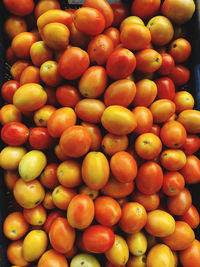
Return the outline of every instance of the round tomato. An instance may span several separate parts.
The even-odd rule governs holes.
[[[145,235],[142,231],[140,231],[134,234],[131,234],[127,236],[127,242],[130,252],[135,256],[137,256],[144,255],[147,249],[147,239]]]
[[[169,150],[164,150],[160,156],[160,162],[161,164],[166,170],[171,171],[177,171],[183,168],[186,163],[186,156],[184,152],[182,150],[178,149],[167,149]]]
[[[92,141],[90,148],[91,151],[98,151],[100,149],[102,140],[102,134],[100,129],[99,126],[96,125],[91,123],[86,122],[82,122],[81,125],[82,126],[84,127],[90,132]]]
[[[191,46],[189,42],[186,39],[182,38],[178,38],[171,43],[169,48],[169,52],[174,59],[177,63],[182,63],[186,61],[189,57],[191,53]]]
[[[56,0],[42,0],[44,1],[40,1],[36,4],[35,9],[35,13],[34,11],[36,19],[41,15],[47,11],[53,9],[60,9],[60,5],[58,1]]]
[[[1,168],[12,171],[17,169],[22,158],[26,153],[26,149],[23,147],[6,146],[6,147],[1,150],[0,157],[0,162]]]
[[[79,93],[77,89],[75,87],[68,85],[63,85],[58,87],[57,86],[56,93],[56,98],[60,105],[64,106],[65,107],[75,107],[75,105],[79,102],[81,98]]]
[[[108,133],[103,137],[101,145],[102,145],[102,150],[103,148],[104,153],[110,156],[111,156],[116,153],[121,151],[125,151],[128,147],[128,139],[127,135],[115,135]]]
[[[4,29],[4,30],[6,34],[9,38],[9,39],[13,39],[16,35],[22,32],[26,32],[27,30],[27,25],[26,20],[22,17],[15,16],[11,16],[5,20]]]
[[[49,61],[45,61],[40,67],[40,77],[41,79],[46,85],[55,87],[56,86],[60,85],[62,78],[58,70],[58,63],[56,61],[48,60]]]
[[[183,191],[185,184],[185,180],[182,174],[178,172],[166,172],[165,174],[164,172],[164,177],[163,181],[162,190],[166,195],[170,196],[174,196],[181,192],[182,189]]]

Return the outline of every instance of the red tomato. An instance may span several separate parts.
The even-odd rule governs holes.
[[[129,13],[128,5],[127,7],[124,3],[120,2],[113,2],[115,3],[111,3],[110,5],[113,11],[114,15],[114,19],[112,25],[115,26],[119,26],[122,21],[128,16],[129,16],[130,11]]]
[[[190,70],[184,66],[182,65],[177,65],[179,64],[175,65],[171,72],[170,72],[169,76],[172,80],[176,86],[181,86],[185,84],[189,81],[190,77]]]
[[[140,192],[144,193],[145,194],[153,194],[157,192],[161,189],[163,182],[163,173],[161,167],[156,163],[152,161],[145,162],[147,163],[142,164],[138,171],[138,174],[136,178],[136,185]]]
[[[115,80],[124,79],[128,77],[134,70],[136,66],[136,59],[134,55],[130,50],[124,48],[120,48],[116,50],[109,56],[109,57],[107,61],[106,68],[106,70],[108,74],[111,78]]]
[[[29,129],[23,124],[19,122],[8,122],[10,123],[6,123],[1,130],[1,137],[3,141],[4,142],[9,145],[12,146],[19,146],[24,144],[28,140],[29,134]]]
[[[131,7],[131,11],[132,15],[137,16],[143,19],[147,19],[154,16],[158,11],[160,7],[161,1],[159,0],[153,0],[155,1],[147,0],[134,0]]]
[[[10,12],[15,15],[20,16],[25,16],[29,14],[33,11],[34,7],[34,1],[32,0],[22,0],[18,1],[12,0],[4,0],[3,2],[5,6],[8,10]]]
[[[173,58],[170,54],[166,53],[161,53],[162,61],[161,67],[159,68],[157,72],[161,75],[169,75],[174,67],[175,65],[174,59]]]
[[[77,47],[71,47],[67,49],[66,49],[64,53],[62,55],[59,61],[59,71],[62,77],[66,78],[64,79],[72,80],[77,78],[81,76],[85,70],[89,67],[89,56],[87,52]]]
[[[54,139],[50,136],[48,131],[47,128],[37,127],[30,129],[29,142],[30,144],[33,149],[42,150],[51,148],[54,142]]]
[[[198,158],[194,155],[188,155],[186,158],[186,163],[180,171],[182,175],[183,175],[186,182],[186,183],[190,184],[194,184],[199,182],[200,180],[200,162],[199,158]]]
[[[49,213],[45,222],[43,226],[44,229],[48,234],[51,227],[52,224],[56,218],[60,217],[64,217],[65,215],[64,213],[58,210],[59,211],[53,211]]]
[[[188,134],[186,138],[185,142],[183,146],[184,153],[187,155],[191,155],[198,151],[200,147],[200,138],[196,135]]]
[[[166,77],[163,77],[156,79],[155,82],[157,86],[157,98],[160,99],[168,99],[173,100],[173,99],[175,95],[175,86],[173,82],[170,78]]]
[[[174,196],[181,192],[183,189],[185,185],[185,181],[183,176],[178,172],[168,172],[164,174],[163,184],[162,186],[162,190],[166,195],[170,196]]]
[[[60,105],[67,107],[75,107],[75,105],[79,102],[81,98],[79,93],[77,89],[75,87],[68,85],[62,85],[56,89],[56,98]]]
[[[1,88],[1,95],[6,102],[9,103],[13,103],[13,96],[15,92],[20,86],[19,82],[12,80],[5,82]]]
[[[113,231],[109,228],[105,226],[99,225],[93,225],[86,229],[83,234],[82,239],[83,244],[88,251],[94,253],[104,253],[110,249],[113,246],[115,238]]]
[[[185,221],[187,223],[192,227],[190,228],[197,228],[199,226],[200,220],[200,216],[198,211],[194,205],[191,205],[189,209],[186,212],[186,213],[181,216],[179,216],[179,220]]]
[[[49,232],[49,239],[52,246],[56,251],[62,253],[66,253],[71,250],[74,244],[75,240],[75,230],[73,229],[65,218],[64,218],[59,217],[55,219],[51,225]],[[67,243],[66,241],[67,239]]]
[[[156,193],[147,195],[142,193],[139,191],[134,191],[131,197],[134,202],[138,202],[140,204],[148,211],[150,211],[158,209],[160,203],[160,199],[158,194]]]
[[[191,245],[187,248],[184,250],[180,251],[179,257],[180,261],[184,267],[196,267],[200,266],[200,243],[196,238]]]

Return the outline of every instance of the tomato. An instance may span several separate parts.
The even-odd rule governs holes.
[[[56,99],[58,100],[59,104],[65,107],[75,107],[75,105],[79,102],[81,98],[79,93],[77,89],[75,87],[68,85],[63,85],[58,87],[57,86],[56,93]]]
[[[199,266],[200,262],[200,243],[196,238],[191,245],[186,249],[181,251],[179,255],[180,261],[184,267],[188,267],[192,265],[192,266],[196,267]]]
[[[182,175],[183,175],[186,182],[186,183],[190,184],[194,184],[199,182],[200,180],[200,162],[199,158],[198,158],[194,155],[188,155],[186,158],[186,163],[180,171]]]
[[[163,242],[173,250],[183,250],[187,248],[191,245],[195,238],[195,236],[194,232],[190,226],[186,223],[182,221],[176,221],[175,224],[175,230],[172,234],[162,238],[162,242]]]
[[[55,61],[48,60],[50,61],[46,61],[41,65],[40,70],[40,77],[41,79],[46,85],[51,86],[57,86],[61,83],[62,79],[62,78],[59,73],[58,68],[58,63]]]
[[[139,191],[145,194],[153,194],[157,192],[161,189],[163,181],[163,173],[161,167],[156,163],[152,161],[145,162],[147,163],[142,164],[138,170],[138,174],[136,178],[136,184]]]
[[[35,127],[30,130],[29,143],[33,149],[43,150],[48,149],[52,147],[54,141],[52,137],[50,136],[48,131],[47,128],[39,127]]]
[[[49,189],[53,189],[59,184],[57,176],[57,172],[58,164],[54,163],[48,163],[41,174],[39,179],[41,184],[47,188]]]
[[[182,125],[182,124],[176,121],[168,121],[170,122],[166,122],[162,127],[160,133],[160,137],[164,145],[171,148],[179,148],[183,146],[186,140],[187,134],[185,129]]]
[[[92,98],[96,98],[100,96],[104,91],[107,85],[107,76],[105,68],[101,66],[92,66],[86,70],[79,81],[79,83],[78,87],[81,94],[82,95],[85,97]]]
[[[121,216],[121,210],[120,206],[117,201],[110,197],[105,196],[101,196],[96,199],[94,203],[95,211],[95,218],[97,221],[99,223],[106,226],[112,226],[116,224],[119,220]]]
[[[179,215],[179,220],[185,221],[187,223],[192,227],[190,228],[197,228],[199,226],[200,220],[199,212],[198,211],[194,205],[191,205],[189,209],[186,212],[186,213],[180,216]]]
[[[148,131],[158,136],[159,138],[160,134],[160,126],[157,124],[153,124],[151,129],[152,130]]]
[[[93,151],[98,151],[100,148],[101,147],[102,135],[100,128],[96,125],[91,123],[86,122],[82,122],[81,125],[82,126],[86,128],[90,133],[92,141],[91,143],[90,150]]]
[[[22,248],[23,240],[18,240],[10,243],[7,248],[7,257],[10,263],[17,266],[21,266],[24,267],[29,265],[29,264],[24,258],[22,254]]]
[[[1,150],[0,157],[0,164],[3,169],[12,171],[17,169],[22,158],[26,153],[26,149],[23,147],[19,147],[7,146]]]
[[[200,128],[199,124],[200,120],[200,111],[196,110],[188,109],[189,110],[185,110],[180,113],[177,120],[184,126],[187,132],[194,133],[200,133]]]
[[[136,202],[127,202],[129,203],[125,203],[122,207],[122,212],[121,217],[119,223],[120,228],[126,233],[131,234],[133,234],[141,230],[145,225],[147,221],[147,214],[145,208],[140,204]]]
[[[28,230],[29,225],[23,216],[24,215],[20,212],[12,212],[12,213],[8,215],[4,221],[3,226],[3,232],[6,237],[11,240],[18,240],[24,236]]]
[[[115,27],[120,25],[120,24],[129,14],[130,13],[128,8],[125,3],[119,2],[113,2],[115,3],[111,3],[110,5],[113,11],[114,15],[114,19],[112,25]]]
[[[72,260],[70,264],[71,267],[84,267],[89,266],[96,267],[100,267],[100,263],[99,262],[94,255],[85,253],[81,253],[76,255],[72,258]]]
[[[89,66],[89,57],[88,53],[81,49],[77,47],[71,47],[67,49],[66,49],[64,53],[62,55],[59,61],[59,72],[62,77],[66,79],[71,80],[75,79],[79,77],[86,71]]]
[[[60,5],[58,1],[56,0],[44,0],[42,1],[38,1],[40,2],[36,4],[34,14],[36,19],[41,15],[47,11],[53,9],[60,9]]]
[[[106,108],[104,103],[101,101],[97,99],[83,99],[79,101],[75,107],[75,111],[78,117],[83,120],[90,123],[99,123],[101,119],[101,117],[105,109]]]
[[[69,29],[70,31],[70,37],[69,35],[70,40],[70,44],[74,46],[79,47],[83,49],[87,49],[88,45],[90,41],[90,36],[78,30],[73,21],[72,24]],[[74,11],[75,13],[75,10]]]
[[[65,187],[61,185],[57,185],[59,186],[55,187],[52,193],[52,196],[53,202],[57,208],[61,209],[62,210],[67,210],[68,207],[70,202],[75,195],[76,195],[76,191],[69,188],[65,188]]]
[[[27,25],[26,21],[23,17],[11,16],[5,20],[4,26],[4,30],[6,34],[9,39],[13,39],[16,35],[22,32],[26,32],[27,30]]]
[[[6,49],[5,53],[6,61],[9,63],[7,64],[13,65],[17,60],[17,59],[12,50],[11,46],[10,46]]]
[[[96,253],[104,253],[111,249],[112,245],[113,246],[115,238],[114,234],[111,229],[105,226],[99,225],[94,225],[92,226],[91,226],[84,231],[82,238],[83,243],[85,247],[89,252]]]
[[[191,46],[189,42],[186,39],[182,38],[178,38],[171,43],[169,48],[169,52],[174,59],[177,63],[182,63],[186,61],[189,57],[191,53]]]
[[[88,227],[92,222],[94,218],[94,205],[93,201],[88,195],[84,194],[77,194],[70,202],[67,211],[67,218],[70,225],[74,228],[80,229],[84,229]]]
[[[8,171],[4,171],[4,182],[8,190],[12,191],[16,182],[20,177],[17,171],[10,171],[6,170]]]
[[[82,171],[81,169],[82,174],[82,178],[85,183],[89,188],[97,190],[101,189],[107,184],[109,177],[110,173],[110,169],[108,161],[104,154],[101,152],[97,152],[93,151],[95,152],[89,152],[85,157],[82,164]],[[93,175],[94,169],[96,174],[95,176],[95,180]]]
[[[175,103],[176,107],[176,112],[178,113],[184,111],[184,110],[193,109],[194,105],[194,99],[193,97],[189,92],[185,91],[179,91],[175,93],[175,98],[174,96],[173,102]]]
[[[110,27],[108,28],[102,33],[108,36],[112,41],[114,46],[114,49],[120,42],[120,33],[118,29],[114,27]]]
[[[179,64],[176,64],[172,70],[169,75],[169,79],[170,77],[176,86],[181,86],[185,84],[189,81],[190,77],[190,70],[184,66]]]
[[[135,266],[138,267],[146,267],[146,255],[143,255],[139,256],[130,256],[126,266],[129,267]]]
[[[160,203],[160,199],[158,194],[156,193],[147,195],[147,194],[142,193],[139,191],[134,191],[131,197],[134,202],[138,202],[140,204],[148,211],[154,210],[158,208]]]
[[[46,211],[42,205],[40,205],[36,207],[31,209],[24,209],[23,211],[23,215],[27,222],[32,225],[43,225],[45,223],[47,216]]]
[[[175,96],[175,86],[173,82],[170,78],[166,77],[162,77],[155,80],[156,86],[157,84],[158,93],[157,95],[158,99],[166,99],[173,100]]]
[[[23,71],[26,67],[30,65],[30,62],[26,60],[18,60],[11,66],[10,73],[12,76],[14,80],[19,81],[20,81],[20,78]]]
[[[181,192],[184,188],[185,184],[185,180],[182,174],[178,172],[173,171],[175,172],[168,172],[164,173],[163,181],[162,190],[166,195],[170,196],[174,196]]]
[[[120,49],[116,49],[109,57],[106,64],[106,69],[108,76],[114,80],[124,79],[128,77],[135,69],[136,65],[136,59],[133,53],[129,50],[125,48],[118,48]]]
[[[92,200],[94,200],[98,197],[99,193],[99,192],[98,190],[94,190],[90,188],[84,184],[83,185],[79,187],[79,193],[88,195]]]
[[[136,93],[135,97],[133,101],[134,106],[143,106],[148,107],[153,102],[157,95],[157,87],[154,81],[152,81],[148,79],[142,79],[136,83]]]
[[[143,106],[137,106],[139,107],[135,107],[132,111],[133,113],[136,117],[137,122],[137,126],[134,131],[137,134],[143,134],[149,132],[151,130],[153,123],[153,117],[151,111],[147,108]]]
[[[68,264],[66,258],[63,254],[59,253],[53,249],[49,249],[51,250],[46,251],[41,257],[38,262],[38,267],[52,267],[57,265],[57,267],[68,267]]]
[[[20,0],[20,2],[16,2],[15,0],[4,0],[3,2],[8,11],[13,14],[19,16],[25,16],[29,14],[33,11],[35,5],[33,0],[27,0],[29,1],[24,0]]]
[[[36,126],[41,127],[45,127],[47,126],[47,122],[50,117],[52,114],[56,109],[54,106],[48,105],[44,105],[43,107],[35,111],[33,117],[34,121],[36,125]]]
[[[158,244],[151,248],[151,249],[147,255],[147,257],[146,261],[147,267],[167,267],[174,266],[175,263],[173,254],[170,248],[167,246],[163,244]]]
[[[33,63],[35,65],[39,67],[45,62],[51,60],[52,60],[53,56],[53,51],[43,42],[45,41],[38,41],[33,44],[30,49],[30,56]]]
[[[111,156],[117,152],[124,151],[128,148],[128,139],[127,135],[115,135],[108,133],[103,137],[101,145],[102,145],[102,150],[103,148],[104,153],[110,156]]]
[[[14,146],[19,146],[23,144],[27,141],[29,134],[29,129],[23,124],[19,122],[10,122],[3,126],[3,127],[1,130],[1,135],[2,141],[9,145]]]
[[[167,149],[169,150],[164,150],[160,156],[160,161],[162,166],[169,171],[177,171],[183,168],[186,163],[186,158],[185,154],[182,150],[178,149]]]
[[[175,112],[175,105],[171,100],[167,99],[161,99],[153,102],[150,107],[150,110],[152,113],[155,124],[156,123],[166,122]]]
[[[53,222],[50,228],[49,235],[49,239],[52,246],[56,251],[62,253],[66,253],[69,251],[70,251],[74,244],[75,240],[75,230],[73,229],[65,218],[57,217]],[[67,243],[66,241],[67,239]]]
[[[150,73],[154,72],[159,69],[162,63],[162,58],[161,56],[156,50],[152,49],[144,49],[140,51],[135,54],[137,64],[136,66],[136,70],[143,73]]]
[[[134,15],[139,17],[143,19],[147,19],[154,16],[158,11],[160,7],[161,2],[160,0],[152,1],[147,0],[139,1],[141,0],[137,0],[133,2],[131,8],[131,13]]]
[[[140,231],[134,234],[131,234],[127,236],[127,244],[129,248],[129,251],[135,256],[137,256],[144,255],[147,249],[147,240],[145,234],[142,232]]]
[[[52,210],[56,208],[55,204],[53,202],[52,192],[50,191],[46,191],[44,199],[42,205],[43,203],[43,207],[47,210]]]
[[[110,132],[110,133],[118,135],[125,135],[130,133],[136,128],[137,124],[137,122],[134,114],[128,109],[124,107],[117,105],[113,105],[108,107],[107,107],[103,113],[102,117],[101,118],[101,122],[104,128]]]
[[[161,55],[162,59],[162,63],[160,68],[159,68],[157,72],[161,75],[169,75],[171,71],[174,67],[175,63],[173,58],[170,54],[166,53],[162,53]]]
[[[139,24],[144,25],[144,23],[142,19],[138,16],[129,16],[127,17],[121,22],[120,27],[120,32],[121,32],[124,26],[130,24],[135,23]]]
[[[56,218],[60,217],[64,217],[66,215],[60,211],[53,211],[49,213],[45,222],[43,226],[44,230],[48,233],[53,222]]]
[[[20,84],[21,86],[28,83],[40,83],[40,72],[39,68],[32,66],[28,66],[22,73],[20,77]]]

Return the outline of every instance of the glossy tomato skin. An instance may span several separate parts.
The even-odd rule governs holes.
[[[170,77],[176,86],[181,86],[185,84],[189,81],[190,75],[190,70],[184,66],[179,64],[176,64],[172,70],[169,75],[169,79]]]
[[[77,89],[75,87],[68,85],[61,85],[63,86],[59,86],[56,90],[56,97],[60,105],[68,107],[75,107],[75,105],[79,102],[81,98],[79,93]]]
[[[59,183],[57,176],[57,172],[58,164],[54,163],[48,163],[43,171],[40,176],[39,179],[42,185],[49,189],[53,189],[60,184]]]
[[[105,226],[99,225],[94,225],[92,226],[91,226],[85,230],[82,237],[82,241],[85,247],[89,252],[96,253],[104,253],[106,252],[113,246],[115,238],[114,235],[113,231],[109,228]]]
[[[184,267],[188,267],[192,266],[194,267],[198,267],[200,263],[200,244],[199,240],[195,239],[191,245],[186,249],[181,251],[179,255],[180,261]]]
[[[191,53],[191,46],[190,44],[186,39],[182,38],[178,38],[171,43],[169,48],[169,52],[177,63],[182,63],[186,61],[189,57]]]
[[[172,101],[168,99],[160,99],[153,102],[150,107],[150,111],[152,112],[153,118],[155,123],[159,123],[166,122],[175,112],[176,107],[173,101]]]
[[[115,135],[108,133],[103,137],[101,145],[104,152],[106,154],[110,156],[116,153],[116,152],[125,151],[128,147],[128,139],[127,135],[120,135],[122,136]]]
[[[55,266],[62,267],[67,267],[69,266],[67,262],[66,257],[62,254],[53,249],[49,249],[51,250],[46,251],[41,257],[38,262],[38,267],[51,267]]]
[[[179,219],[184,221],[190,225],[193,229],[198,227],[200,222],[200,218],[199,213],[195,206],[193,205],[191,205],[189,209],[186,212],[186,213],[181,216],[179,216]]]
[[[160,202],[160,199],[158,193],[150,194],[149,195],[142,193],[139,191],[134,191],[132,195],[131,196],[132,200],[139,203],[148,211],[156,210],[159,206]]]
[[[183,176],[182,176],[180,172],[167,172],[165,173],[164,174],[163,181],[162,190],[166,195],[171,196],[177,195],[184,187],[185,185],[185,180]]]
[[[113,11],[114,15],[114,19],[112,25],[115,27],[119,25],[123,20],[124,19],[129,15],[130,11],[129,11],[127,6],[124,3],[120,2],[113,2],[115,3],[111,3],[110,5]]]
[[[16,81],[13,80],[5,82],[1,88],[1,94],[4,100],[8,103],[13,103],[13,96],[15,92],[20,86],[20,84]]]
[[[59,218],[55,219],[50,228],[49,235],[50,242],[53,248],[58,252],[62,253],[66,253],[71,250],[75,241],[75,230],[73,229],[65,218],[57,217]],[[68,240],[68,242],[65,241]]]
[[[164,75],[169,75],[175,64],[173,57],[170,54],[166,53],[161,53],[162,61],[161,67],[159,68],[157,72],[161,75],[166,76]]]
[[[53,138],[50,136],[48,131],[47,128],[39,127],[35,127],[30,130],[29,142],[32,148],[34,149],[43,150],[51,148],[54,142]]]
[[[186,157],[184,152],[180,149],[168,149],[163,151],[160,156],[160,162],[163,168],[164,167],[166,170],[171,171],[177,171],[183,168],[186,163]]]
[[[180,171],[182,175],[183,175],[186,182],[186,183],[190,184],[194,184],[199,182],[200,180],[200,162],[199,158],[198,158],[194,155],[188,155],[186,158],[186,163]]]
[[[200,138],[196,135],[188,134],[186,138],[186,140],[183,146],[184,153],[187,155],[191,155],[198,151],[200,147]]]
[[[3,2],[5,6],[8,10],[10,12],[15,15],[20,16],[25,16],[29,14],[33,11],[35,5],[33,0],[27,0],[29,1],[24,0],[20,0],[20,2],[16,2],[15,0],[4,0]]]
[[[29,136],[29,129],[23,124],[19,122],[10,122],[3,126],[2,130],[1,131],[1,137],[3,141],[4,142],[9,145],[14,146],[19,146],[25,144]]]
[[[162,78],[158,78],[155,82],[157,86],[158,92],[157,96],[158,98],[159,99],[168,99],[173,100],[173,99],[175,95],[175,86],[173,82],[170,78],[166,77],[160,77]]]
[[[25,260],[22,254],[22,247],[23,241],[22,239],[20,240],[14,241],[10,243],[7,249],[7,256],[10,263],[17,266],[27,266],[29,265],[28,261]]]
[[[142,18],[143,19],[147,19],[154,16],[158,11],[160,7],[161,1],[159,0],[157,0],[153,2],[146,0],[142,1],[138,0],[135,0],[131,7],[131,11],[132,15],[134,15]]]
[[[84,127],[90,132],[92,141],[91,143],[90,150],[93,151],[98,151],[100,149],[102,140],[102,134],[100,129],[97,125],[90,123],[86,122],[82,122],[81,125],[82,126]]]
[[[64,217],[65,215],[63,212],[58,210],[59,211],[53,211],[49,213],[45,222],[43,226],[44,229],[48,234],[51,227],[52,224],[56,218],[60,217]]]
[[[149,132],[151,130],[153,123],[153,117],[151,112],[147,107],[141,106],[136,106],[132,111],[136,117],[137,122],[137,126],[135,130],[133,131],[137,134],[141,134]]]
[[[11,67],[10,72],[12,76],[15,81],[20,81],[20,78],[23,71],[26,67],[30,65],[30,62],[27,60],[19,60],[15,61],[13,65]]]
[[[143,73],[150,73],[154,72],[159,69],[162,63],[162,58],[161,56],[156,50],[152,49],[144,49],[136,53],[136,59],[137,63],[136,66],[136,70],[137,70]]]
[[[110,27],[108,28],[102,33],[108,36],[112,40],[114,47],[115,48],[120,42],[120,33],[118,29],[114,27]]]

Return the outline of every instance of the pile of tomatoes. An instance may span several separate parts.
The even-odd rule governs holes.
[[[200,149],[200,111],[194,109],[194,99],[191,93],[182,88],[190,81],[190,71],[187,64],[191,54],[191,44],[184,36],[183,25],[192,18],[195,8],[194,0],[138,0],[108,4],[106,0],[85,0],[83,6],[77,9],[62,10],[58,0],[41,0],[36,3],[32,0],[3,0],[5,7],[10,13],[4,24],[5,35],[10,45],[6,51],[6,58],[11,67],[10,72],[12,79],[4,83],[1,89],[1,94],[5,103],[0,109],[1,137],[5,145],[0,154],[0,165],[4,170],[4,181],[11,194],[13,210],[4,221],[3,232],[10,241],[7,250],[7,258],[13,267],[31,266],[46,267],[175,267],[180,263],[185,267],[200,267],[200,243],[195,237],[194,230],[199,224],[199,212],[192,202],[192,196],[187,185],[200,182],[200,161],[195,153]]]

